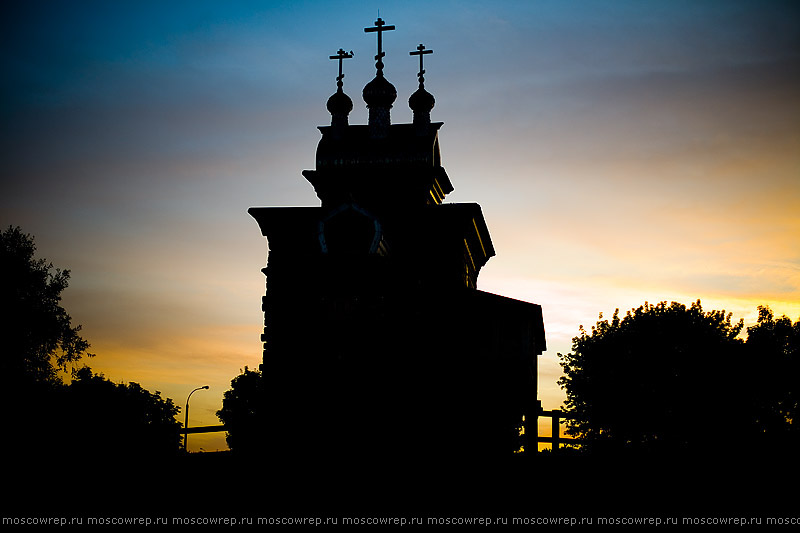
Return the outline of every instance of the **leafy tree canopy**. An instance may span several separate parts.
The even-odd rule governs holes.
[[[231,389],[225,392],[223,398],[223,407],[217,412],[217,416],[227,429],[226,441],[233,452],[247,453],[258,450],[258,444],[264,436],[265,427],[264,390],[264,382],[261,372],[257,370],[249,370],[246,366],[243,372],[231,381]]]
[[[2,319],[0,323],[0,336],[3,340],[3,354],[0,360],[2,380],[5,386],[17,387],[28,382],[49,383],[59,383],[58,370],[66,371],[81,359],[83,355],[93,356],[87,352],[90,344],[79,335],[80,326],[72,326],[70,317],[61,304],[61,294],[68,285],[70,270],[55,269],[47,260],[34,258],[36,249],[33,237],[22,232],[20,227],[9,227],[0,233],[0,305],[2,309]]]
[[[90,453],[94,456],[125,454],[130,457],[145,457],[164,456],[176,453],[181,447],[180,423],[176,419],[179,409],[170,398],[162,398],[160,392],[151,393],[137,383],[119,384],[107,380],[104,376],[95,374],[86,366],[77,371],[75,377],[66,392],[65,405],[69,412],[65,418],[73,429],[74,438],[72,445],[76,452]]]
[[[784,446],[796,446],[800,443],[800,320],[793,323],[786,315],[776,319],[769,307],[760,306],[757,324],[748,328],[747,348],[750,358],[758,363],[753,372],[751,379],[758,392],[756,417],[759,430],[765,435],[772,437],[771,442],[774,446],[776,440]]]
[[[179,410],[170,399],[162,399],[159,392],[151,393],[135,383],[115,384],[92,372],[88,367],[77,368],[83,356],[94,356],[86,352],[90,344],[79,335],[80,326],[72,326],[70,317],[61,304],[61,294],[68,284],[69,271],[55,268],[45,260],[36,258],[34,239],[17,227],[10,227],[0,233],[0,338],[4,340],[0,362],[0,397],[6,407],[6,422],[11,431],[0,441],[8,454],[46,462],[43,458],[56,453],[88,459],[154,457],[174,452],[180,449],[180,423],[174,419]],[[72,377],[71,385],[65,385],[60,375],[67,371]]]
[[[565,406],[574,419],[568,422],[568,433],[584,440],[589,451],[605,451],[691,453],[736,453],[767,445],[785,444],[797,436],[798,383],[798,353],[800,349],[800,322],[794,324],[786,317],[776,320],[768,308],[760,307],[758,324],[748,329],[747,342],[740,338],[744,322],[731,323],[731,315],[721,311],[704,312],[698,300],[689,307],[676,302],[645,305],[627,312],[621,319],[617,310],[610,321],[602,317],[589,332],[581,326],[570,353],[558,354],[565,374],[558,382],[567,394]]]
[[[576,418],[568,423],[568,432],[589,442],[589,447],[596,449],[612,448],[644,451],[665,450],[692,450],[704,446],[709,435],[730,436],[738,429],[746,404],[743,342],[738,338],[744,322],[732,323],[730,314],[718,311],[704,312],[698,300],[688,308],[676,302],[645,305],[627,312],[621,319],[617,310],[610,321],[601,318],[590,332],[580,326],[580,334],[573,339],[572,353],[558,355],[565,375],[558,382],[567,393],[566,408]]]

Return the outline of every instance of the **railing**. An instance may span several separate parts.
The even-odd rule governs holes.
[[[181,428],[181,434],[209,433],[214,432],[219,432],[226,431],[226,427],[223,425],[215,425],[213,426],[201,426],[185,428]]]
[[[561,420],[572,419],[571,415],[567,414],[560,410],[543,411],[543,410],[539,412],[539,417],[547,417],[551,418],[551,436],[538,436],[538,422],[537,425],[537,442],[551,443],[553,452],[557,453],[561,444],[580,443],[579,439],[560,436],[560,428]],[[199,426],[186,428],[182,428],[181,434],[191,434],[221,432],[226,431],[226,426],[222,425],[214,425],[212,426]]]
[[[562,442],[566,444],[573,443],[580,443],[579,439],[560,436],[560,423],[562,419],[572,419],[574,417],[559,410],[543,411],[542,409],[539,413],[539,417],[550,417],[552,421],[552,431],[550,437],[538,435],[538,420],[537,423],[537,442],[542,442],[551,443],[553,452],[558,453],[559,447]]]

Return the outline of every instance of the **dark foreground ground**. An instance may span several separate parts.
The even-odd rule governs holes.
[[[577,456],[539,456],[493,464],[431,462],[426,465],[375,458],[366,463],[355,460],[328,461],[318,466],[288,460],[242,459],[227,453],[205,453],[179,457],[169,461],[139,461],[134,458],[113,461],[71,460],[67,456],[35,466],[7,460],[4,484],[9,491],[3,502],[3,517],[50,516],[110,518],[117,517],[183,518],[199,523],[201,517],[253,518],[253,527],[258,527],[258,518],[274,520],[288,517],[337,518],[340,528],[344,517],[367,519],[378,517],[455,519],[466,517],[507,517],[511,528],[513,518],[560,517],[582,518],[615,517],[657,517],[661,519],[691,517],[798,517],[798,461],[772,457],[691,460],[637,459],[599,460]]]

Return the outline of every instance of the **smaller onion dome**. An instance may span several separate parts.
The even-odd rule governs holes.
[[[433,96],[424,89],[421,85],[409,98],[409,106],[413,112],[413,123],[416,127],[419,134],[426,134],[431,121],[430,116],[431,111],[435,104],[435,100]]]
[[[348,125],[348,114],[353,110],[353,103],[349,96],[344,93],[340,87],[327,101],[327,108],[332,116],[331,126],[344,125]]]
[[[419,112],[429,114],[435,104],[435,99],[433,95],[428,92],[422,87],[421,87],[411,95],[408,101],[410,107],[415,114]]]

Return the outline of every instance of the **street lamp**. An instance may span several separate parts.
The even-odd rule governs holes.
[[[191,391],[188,396],[186,401],[185,412],[185,422],[184,427],[185,431],[184,438],[184,452],[187,452],[188,434],[188,424],[189,404],[189,400],[192,394],[198,390],[209,389],[209,385],[204,385],[206,386],[199,387]]]

